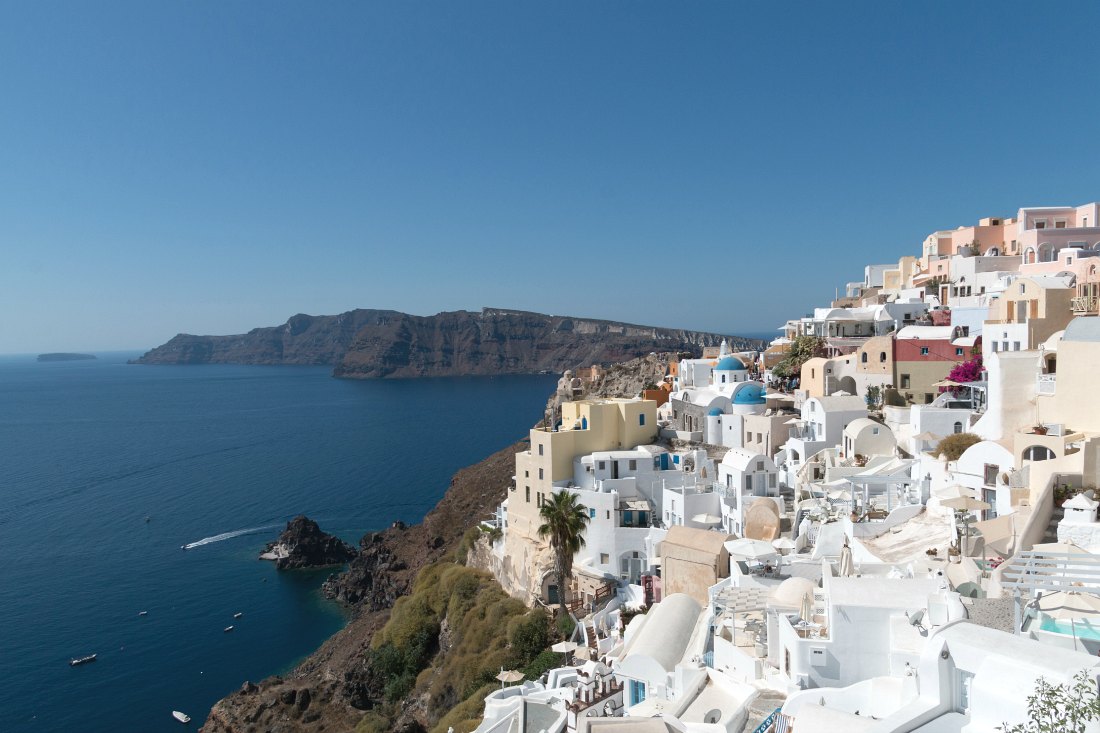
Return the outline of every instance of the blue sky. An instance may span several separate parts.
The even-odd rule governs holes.
[[[1095,39],[1100,7],[1090,4],[564,2],[141,2],[3,3],[0,7],[0,352],[150,348],[178,333],[234,333],[283,322],[293,313],[334,314],[356,307],[390,308],[420,314],[495,306],[735,333],[767,330],[830,299],[836,287],[861,277],[863,265],[916,253],[925,234],[1030,205],[1079,204],[1100,198]]]

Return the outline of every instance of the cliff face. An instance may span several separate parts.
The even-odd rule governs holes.
[[[418,525],[408,526],[398,523],[386,530],[366,535],[360,542],[360,552],[345,572],[329,577],[322,593],[355,606],[355,618],[286,677],[271,677],[257,684],[246,681],[242,687],[215,704],[202,728],[203,733],[245,733],[249,731],[268,731],[272,733],[297,733],[331,731],[352,731],[367,710],[379,704],[381,683],[371,666],[369,652],[372,635],[383,625],[397,599],[409,592],[420,568],[454,553],[467,529],[489,513],[504,499],[515,468],[515,454],[527,444],[514,444],[455,474],[443,499]],[[399,725],[395,730],[413,733],[422,730],[415,725]]]
[[[684,351],[698,353],[705,346],[718,345],[724,336],[718,334],[640,326],[615,322],[485,308],[481,313],[458,311],[422,317],[392,311],[356,310],[336,316],[293,316],[284,326],[254,329],[247,334],[234,336],[197,336],[181,334],[135,361],[145,364],[197,364],[208,363],[333,365],[335,376],[353,378],[443,376],[513,373],[557,372],[591,364],[620,362],[655,352]],[[760,348],[760,341],[729,337],[733,349]]]

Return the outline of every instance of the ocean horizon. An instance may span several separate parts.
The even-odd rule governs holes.
[[[0,357],[0,452],[6,470],[0,482],[0,548],[7,566],[1,586],[0,672],[8,682],[0,690],[0,730],[58,731],[179,730],[170,712],[182,710],[200,725],[213,703],[249,681],[288,671],[346,623],[346,610],[320,596],[319,585],[333,570],[281,572],[256,557],[295,514],[306,513],[328,531],[352,542],[395,521],[418,523],[443,495],[454,472],[519,439],[538,420],[557,375],[354,381],[331,378],[331,367],[261,366],[137,366],[124,363],[142,352],[95,352],[97,360],[37,362],[35,354]],[[71,668],[69,659],[97,653],[96,662]]]

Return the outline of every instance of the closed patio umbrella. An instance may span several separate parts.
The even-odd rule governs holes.
[[[812,622],[813,610],[813,599],[811,594],[808,592],[803,595],[800,607],[799,615],[802,620],[808,622]]]
[[[854,571],[854,562],[852,552],[847,538],[845,538],[844,544],[841,550],[838,571],[839,577],[849,577],[853,575]]]

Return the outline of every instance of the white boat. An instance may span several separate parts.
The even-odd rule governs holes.
[[[243,615],[243,613],[242,612],[238,612],[232,615],[234,619],[238,619],[242,617]]]
[[[235,626],[231,625],[224,628],[223,631],[227,633],[233,631]]]
[[[183,712],[177,711],[172,711],[172,717],[178,721],[185,724],[190,722],[191,718]]]
[[[147,611],[143,610],[141,611],[139,611],[138,616],[141,617],[145,616],[149,613]]]
[[[71,659],[70,666],[79,666],[88,663],[96,661],[97,654],[92,654],[87,656],[76,658]]]

